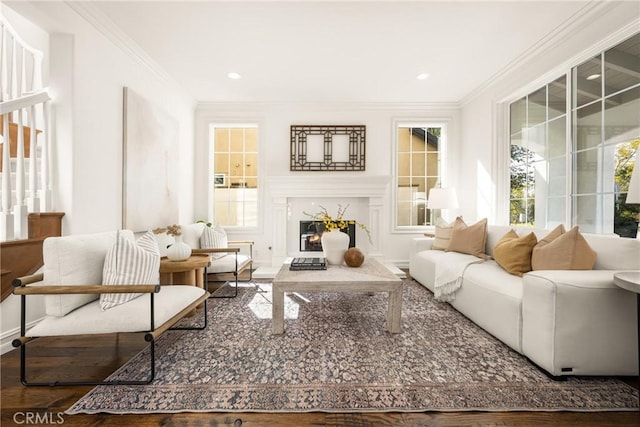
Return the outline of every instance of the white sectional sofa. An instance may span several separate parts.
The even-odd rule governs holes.
[[[462,285],[450,304],[478,325],[516,351],[526,356],[553,377],[572,375],[638,375],[636,295],[617,287],[613,282],[613,274],[621,270],[640,270],[640,240],[609,236],[584,234],[588,244],[597,253],[594,270],[538,270],[529,272],[520,277],[508,273],[492,259],[480,263],[468,265],[462,276]],[[434,292],[437,263],[448,263],[470,255],[431,249],[434,238],[413,238],[410,257],[410,275],[424,286]],[[485,253],[491,255],[496,244],[512,227],[489,225]],[[518,235],[523,236],[533,231],[539,241],[551,230],[515,228]]]

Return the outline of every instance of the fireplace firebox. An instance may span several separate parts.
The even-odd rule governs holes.
[[[321,236],[325,229],[324,224],[320,221],[300,221],[300,252],[315,252],[322,251]],[[348,224],[347,229],[341,230],[348,234],[350,238],[349,247],[355,247],[356,239],[356,232],[355,224]]]

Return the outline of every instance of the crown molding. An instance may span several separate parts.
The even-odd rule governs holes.
[[[302,102],[243,102],[203,101],[196,104],[196,111],[202,112],[223,110],[227,112],[284,111],[294,110],[297,111],[312,111],[316,112],[321,111],[333,112],[338,111],[391,111],[414,112],[436,111],[440,112],[445,111],[458,111],[462,105],[456,102],[434,102],[428,103],[416,102]]]
[[[175,80],[132,39],[127,35],[107,16],[89,1],[65,1],[65,4],[73,10],[90,24],[94,28],[102,34],[116,46],[132,58],[150,70],[156,76],[166,83],[180,87],[179,83]]]
[[[611,7],[611,2],[598,0],[592,0],[555,29],[549,33],[511,62],[505,67],[492,76],[482,84],[460,100],[461,106],[464,106],[486,91],[497,82],[501,80],[523,66],[533,58],[546,52],[561,44],[570,35],[582,27],[588,26],[592,20],[603,14],[603,10]]]

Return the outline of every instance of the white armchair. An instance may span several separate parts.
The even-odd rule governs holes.
[[[203,289],[193,286],[159,286],[159,266],[160,258],[154,244],[154,238],[146,235],[136,240],[133,233],[127,229],[116,232],[110,232],[47,238],[43,244],[44,273],[14,279],[14,294],[21,297],[20,337],[13,340],[13,346],[21,349],[20,377],[23,385],[129,385],[148,384],[153,381],[155,373],[155,342],[159,335],[170,329],[204,329],[207,323],[206,304],[209,294]],[[144,332],[144,338],[150,345],[149,371],[146,378],[121,380],[34,381],[27,378],[27,347],[39,345],[31,342],[40,337],[132,333]],[[44,295],[46,316],[34,325],[26,325],[27,300],[33,295]],[[174,326],[180,319],[191,314],[199,305],[203,305],[201,326]]]
[[[204,272],[205,289],[209,289],[209,283],[226,283],[233,284],[234,290],[232,295],[219,295],[212,293],[211,298],[229,298],[237,296],[238,290],[239,276],[245,272],[249,272],[247,281],[252,281],[253,263],[253,241],[229,241],[223,228],[219,226],[208,226],[201,222],[181,226],[183,241],[191,247],[193,254],[210,254],[210,260]],[[173,237],[162,233],[156,236],[162,257],[166,255],[167,247],[173,243]]]

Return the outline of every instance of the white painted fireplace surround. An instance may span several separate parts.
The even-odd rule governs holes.
[[[309,256],[310,252],[300,253],[299,248],[299,221],[310,219],[304,212],[314,214],[320,211],[323,205],[332,216],[337,215],[338,205],[349,206],[344,218],[365,224],[371,232],[371,244],[365,232],[357,226],[356,233],[356,245],[368,256],[381,259],[380,237],[382,236],[385,201],[389,196],[390,176],[349,176],[349,172],[339,176],[329,176],[322,173],[313,175],[297,176],[279,176],[267,178],[267,197],[271,197],[273,226],[272,253],[272,266],[280,266],[287,258],[305,254]]]

